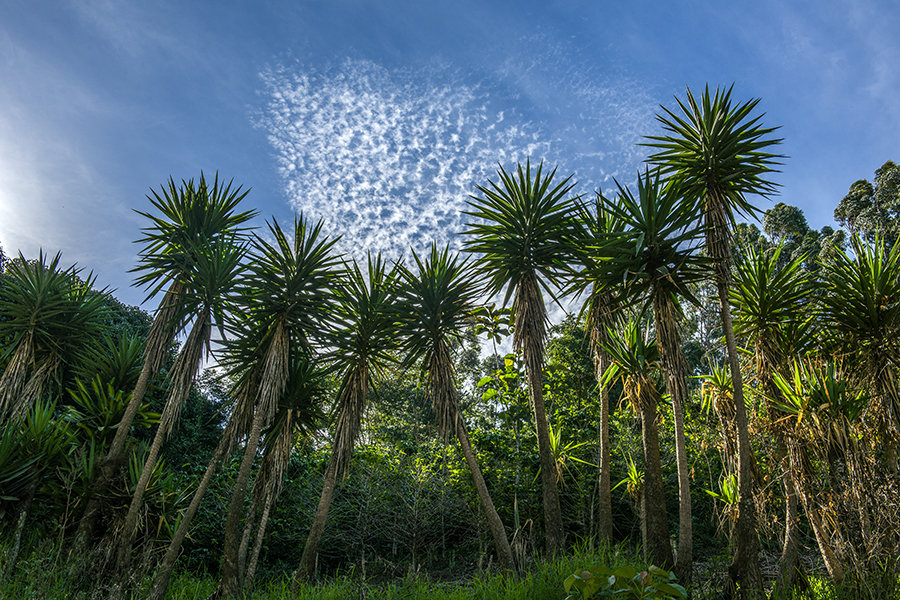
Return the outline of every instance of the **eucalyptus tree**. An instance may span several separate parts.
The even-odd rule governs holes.
[[[178,187],[172,177],[159,191],[151,190],[147,198],[156,213],[135,211],[151,223],[142,229],[143,237],[136,241],[143,246],[139,254],[139,264],[131,271],[137,273],[134,285],[146,288],[148,301],[165,289],[143,348],[143,365],[128,404],[109,449],[101,464],[100,473],[90,492],[86,508],[79,525],[79,536],[83,543],[92,531],[100,509],[100,494],[109,487],[124,461],[126,440],[152,378],[159,372],[175,334],[186,322],[189,313],[188,306],[192,300],[191,288],[199,256],[198,250],[244,234],[247,222],[256,215],[256,211],[238,211],[238,204],[249,194],[239,186],[232,190],[232,182],[220,182],[217,173],[210,187],[202,172],[199,181],[187,180]]]
[[[708,85],[698,102],[688,88],[686,102],[676,98],[678,110],[665,109],[656,117],[667,135],[649,136],[646,145],[659,150],[647,159],[677,181],[686,198],[700,200],[706,239],[705,249],[712,261],[733,387],[736,429],[738,434],[739,490],[739,510],[735,541],[735,553],[729,574],[732,583],[739,583],[741,597],[758,597],[761,592],[762,582],[758,556],[759,549],[756,534],[756,512],[752,497],[751,467],[752,455],[742,379],[729,302],[731,275],[731,237],[736,212],[751,216],[757,211],[745,197],[755,194],[765,196],[776,191],[776,185],[767,178],[783,157],[768,150],[782,140],[770,136],[776,129],[761,126],[762,115],[752,115],[759,98],[733,106],[731,95],[733,87],[711,94]]]
[[[657,424],[658,407],[661,402],[659,374],[659,350],[655,340],[643,332],[639,321],[631,318],[625,326],[608,330],[608,341],[604,346],[612,361],[603,378],[608,385],[620,380],[623,387],[623,400],[627,401],[641,419],[644,461],[644,478],[641,494],[642,537],[645,552],[653,564],[662,567],[668,567],[674,564],[668,531],[668,522],[659,449],[659,437]]]
[[[218,328],[222,337],[226,314],[232,303],[238,275],[243,267],[241,263],[246,248],[235,239],[228,237],[191,249],[193,256],[193,270],[189,288],[185,288],[185,295],[191,294],[186,306],[194,315],[190,332],[168,375],[169,391],[158,426],[130,504],[117,549],[117,566],[121,572],[128,567],[131,546],[138,529],[139,515],[147,485],[154,470],[159,453],[165,440],[177,425],[182,406],[199,371],[204,355],[209,353],[212,328]]]
[[[356,261],[351,263],[335,287],[335,302],[332,317],[336,324],[328,339],[336,371],[340,373],[341,381],[335,406],[336,418],[334,439],[331,456],[325,474],[322,492],[299,565],[292,577],[297,583],[313,573],[319,545],[327,519],[329,509],[338,480],[346,475],[360,429],[368,395],[388,366],[395,362],[395,337],[397,326],[397,269],[389,270],[380,255],[373,257],[369,254],[365,274]]]
[[[821,300],[826,329],[833,337],[834,351],[850,368],[859,381],[870,389],[872,401],[865,418],[881,438],[885,464],[895,473],[899,471],[897,449],[900,438],[900,391],[897,380],[900,361],[900,244],[895,244],[888,249],[883,239],[877,236],[872,243],[863,242],[857,235],[851,239],[852,256],[839,249],[834,253],[834,260],[824,264],[824,282],[826,291]]]
[[[573,272],[568,279],[568,290],[578,295],[588,294],[581,310],[585,317],[598,387],[600,408],[599,423],[599,446],[598,509],[599,517],[598,532],[602,540],[609,544],[613,542],[612,504],[611,497],[611,458],[609,432],[609,386],[605,384],[603,376],[610,365],[610,358],[604,346],[609,343],[608,331],[616,325],[616,315],[622,306],[617,302],[619,279],[610,277],[603,258],[599,258],[592,249],[607,243],[609,236],[623,229],[615,213],[604,208],[599,192],[592,206],[582,205],[579,210],[579,241],[576,245],[576,255]]]
[[[473,478],[478,495],[487,517],[499,562],[503,568],[514,569],[513,556],[504,526],[494,506],[469,439],[465,422],[460,411],[453,359],[453,347],[461,342],[464,329],[471,324],[474,304],[481,291],[476,285],[470,263],[450,254],[447,247],[440,251],[433,243],[429,253],[423,260],[413,251],[412,255],[418,269],[417,274],[402,268],[400,272],[403,283],[401,302],[401,331],[404,367],[412,367],[418,365],[426,382],[426,396],[431,399],[440,437],[446,444],[452,432],[457,437],[461,451]]]
[[[476,269],[486,280],[488,293],[497,294],[505,289],[504,306],[514,294],[514,347],[523,353],[531,403],[534,413],[541,467],[546,545],[549,553],[563,552],[565,540],[556,476],[556,462],[553,455],[543,394],[542,374],[547,333],[547,312],[543,292],[555,298],[553,290],[565,268],[577,236],[576,198],[571,195],[574,185],[569,177],[554,183],[556,169],[545,175],[541,164],[533,173],[529,161],[524,168],[519,164],[515,173],[509,173],[501,166],[498,172],[499,182],[490,181],[487,187],[478,186],[479,196],[471,196],[466,214],[474,219],[465,232],[469,239],[464,242],[465,250],[478,254]]]
[[[271,424],[291,374],[292,353],[312,353],[312,339],[330,319],[332,292],[338,260],[331,251],[337,240],[324,238],[321,233],[322,221],[310,226],[302,216],[294,222],[293,240],[289,240],[276,221],[269,228],[274,245],[256,235],[253,255],[246,283],[242,288],[235,317],[238,322],[237,333],[228,344],[229,350],[225,363],[236,383],[236,403],[253,405],[253,416],[228,511],[225,528],[222,577],[219,589],[221,595],[231,597],[241,593],[241,574],[238,564],[240,524],[249,479],[263,429]]]
[[[731,293],[731,300],[735,309],[735,332],[750,344],[758,386],[766,403],[768,416],[775,435],[777,458],[782,464],[786,511],[783,547],[773,595],[779,598],[790,594],[794,585],[799,559],[799,519],[795,477],[799,466],[791,463],[791,455],[787,448],[784,414],[779,407],[784,401],[773,377],[778,372],[786,373],[791,358],[802,353],[810,327],[810,278],[802,267],[805,257],[800,255],[785,263],[781,258],[782,245],[769,252],[762,253],[753,248],[746,249],[743,259],[736,264],[736,281]]]
[[[690,487],[690,476],[684,427],[684,411],[689,399],[687,380],[689,371],[678,330],[678,319],[683,316],[681,300],[686,300],[696,305],[700,304],[691,291],[691,286],[706,277],[707,261],[696,252],[700,232],[694,226],[697,219],[697,202],[684,199],[679,188],[673,181],[662,182],[658,174],[648,172],[638,177],[636,198],[630,189],[619,185],[619,198],[615,201],[602,198],[604,209],[614,214],[624,229],[611,235],[597,250],[606,260],[598,261],[607,272],[604,279],[622,281],[621,301],[642,307],[642,312],[652,310],[661,367],[672,403],[679,491],[679,532],[677,557],[674,567],[679,580],[686,584],[690,583],[692,568],[692,517]]]
[[[60,253],[49,259],[41,251],[36,261],[28,261],[20,254],[18,260],[12,261],[6,267],[3,293],[0,299],[0,337],[8,340],[3,359],[8,360],[0,378],[0,421],[15,420],[26,414],[52,381],[58,381],[58,389],[65,389],[65,372],[72,374],[80,359],[103,333],[105,312],[103,294],[92,289],[94,278],[90,275],[83,281],[78,278],[79,270],[74,265],[66,269],[60,267]]]

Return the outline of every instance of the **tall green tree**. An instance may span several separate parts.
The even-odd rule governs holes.
[[[688,385],[689,367],[682,348],[678,323],[683,314],[680,300],[685,299],[696,305],[700,305],[690,288],[706,276],[707,261],[696,252],[700,233],[695,226],[698,214],[696,202],[684,199],[678,186],[672,182],[661,182],[659,175],[648,172],[638,177],[636,197],[627,187],[619,186],[620,199],[613,201],[604,199],[604,209],[614,213],[624,228],[598,249],[607,259],[600,262],[609,272],[604,278],[622,281],[623,293],[621,300],[629,304],[643,305],[644,310],[652,310],[661,367],[672,405],[679,493],[679,527],[678,548],[675,571],[680,581],[689,585],[691,578],[693,550],[690,475],[684,426],[685,407],[689,400]]]
[[[900,234],[900,167],[892,161],[886,161],[875,173],[874,183],[864,179],[854,182],[847,193],[834,210],[834,219],[843,226],[848,228],[852,235],[858,235],[871,241],[877,234],[887,246],[893,245]]]
[[[401,304],[402,345],[405,352],[404,365],[410,367],[418,365],[427,384],[426,395],[431,400],[441,439],[446,443],[451,433],[456,435],[463,455],[473,478],[478,495],[487,517],[499,562],[503,568],[514,569],[514,560],[504,526],[495,508],[468,436],[466,426],[459,407],[459,394],[456,386],[453,359],[453,347],[461,342],[465,328],[471,324],[473,306],[480,291],[476,286],[469,264],[450,254],[446,247],[440,252],[433,243],[429,253],[423,260],[413,250],[413,258],[418,269],[416,274],[406,269],[400,270],[404,285]]]
[[[230,344],[232,352],[229,364],[232,376],[238,383],[236,387],[237,402],[254,404],[253,417],[230,503],[225,528],[222,576],[219,589],[220,596],[233,597],[242,593],[241,571],[238,564],[240,525],[250,473],[256,456],[262,431],[271,424],[290,377],[292,352],[312,353],[311,340],[330,318],[330,307],[338,260],[331,251],[336,240],[321,236],[322,221],[311,226],[301,217],[295,221],[293,239],[289,239],[276,222],[268,228],[276,243],[270,244],[257,235],[248,280],[242,292],[237,314],[241,325],[239,333]]]
[[[295,583],[313,574],[319,544],[325,527],[332,498],[339,479],[347,473],[356,439],[359,433],[368,395],[387,366],[395,362],[395,347],[397,287],[397,274],[395,270],[388,270],[380,255],[373,257],[369,255],[365,273],[354,260],[335,289],[336,299],[333,317],[337,323],[329,342],[335,367],[341,375],[341,382],[335,407],[336,421],[332,452],[325,474],[323,489],[299,565],[293,576]]]
[[[545,175],[541,164],[533,173],[529,161],[524,168],[519,164],[514,174],[500,168],[498,182],[490,181],[487,187],[478,186],[479,196],[472,196],[465,214],[474,219],[465,232],[468,238],[464,243],[466,250],[478,254],[477,269],[486,280],[488,293],[497,294],[505,289],[504,306],[514,294],[513,307],[515,313],[513,344],[524,356],[530,398],[534,412],[541,466],[546,546],[550,553],[563,552],[565,540],[556,476],[556,464],[552,451],[543,391],[542,374],[544,362],[544,347],[547,335],[547,311],[543,295],[544,291],[554,298],[553,291],[571,254],[577,231],[575,217],[578,205],[571,193],[574,185],[569,177],[554,183],[556,169]]]
[[[889,250],[879,235],[870,243],[866,243],[858,235],[851,239],[852,255],[838,250],[833,262],[826,263],[824,279],[826,291],[821,300],[826,329],[833,337],[834,351],[871,392],[873,400],[865,418],[881,438],[885,462],[895,474],[900,470],[897,447],[900,442],[900,389],[898,385],[898,365],[900,361],[900,258],[900,244],[894,244]]]
[[[752,248],[747,250],[742,261],[736,262],[736,278],[731,297],[735,310],[735,333],[746,340],[752,352],[755,372],[759,390],[765,401],[771,429],[775,435],[777,460],[781,463],[782,479],[785,496],[785,524],[783,546],[773,596],[777,598],[788,597],[795,584],[799,563],[799,523],[797,485],[796,478],[800,467],[791,459],[797,455],[788,452],[788,437],[786,416],[780,407],[784,405],[784,399],[773,377],[779,372],[787,376],[790,358],[802,355],[810,327],[810,283],[808,274],[802,269],[803,255],[784,263],[780,256],[785,246],[781,245],[769,252],[759,252]]]
[[[238,206],[248,193],[239,186],[232,190],[232,182],[220,182],[217,173],[210,186],[202,172],[196,185],[193,179],[184,181],[178,186],[172,177],[158,192],[152,189],[147,198],[155,212],[136,211],[150,223],[142,229],[143,237],[136,241],[143,246],[139,254],[139,264],[132,271],[138,274],[134,284],[148,290],[147,301],[165,290],[145,341],[142,368],[126,409],[109,449],[101,464],[100,473],[92,487],[78,530],[79,538],[85,543],[93,530],[101,508],[100,498],[124,463],[126,442],[133,422],[153,377],[159,372],[176,331],[185,324],[193,276],[202,248],[244,234],[247,222],[256,215],[256,211],[239,211]]]
[[[169,373],[169,391],[156,433],[152,442],[128,510],[117,550],[117,566],[120,571],[126,570],[130,562],[130,550],[138,529],[139,514],[150,477],[154,471],[159,453],[165,440],[177,425],[182,406],[198,373],[204,356],[209,353],[212,330],[218,328],[222,337],[226,314],[233,304],[233,293],[242,264],[245,248],[233,238],[220,238],[213,243],[191,249],[194,255],[189,291],[190,300],[187,306],[194,314],[191,330]]]
[[[661,401],[659,374],[659,350],[655,340],[642,331],[639,320],[631,319],[622,327],[608,332],[608,342],[604,346],[612,361],[604,377],[607,383],[621,382],[623,387],[623,398],[641,418],[644,462],[644,476],[640,492],[642,531],[644,550],[652,564],[666,566],[674,564],[668,529],[668,523],[659,447],[659,436],[657,422],[659,405]]]
[[[667,134],[659,136],[649,136],[646,145],[657,150],[648,160],[677,181],[685,197],[700,200],[706,238],[706,251],[713,261],[720,310],[733,386],[736,430],[738,434],[739,488],[739,514],[735,532],[735,554],[729,573],[732,584],[737,584],[742,598],[757,598],[761,594],[762,582],[758,556],[759,548],[756,531],[756,514],[752,496],[751,468],[752,454],[739,358],[735,340],[729,300],[731,276],[731,236],[735,212],[751,215],[757,211],[747,199],[748,194],[768,195],[776,191],[776,185],[767,178],[783,157],[769,150],[782,141],[770,136],[776,129],[761,126],[762,115],[752,115],[760,99],[732,104],[732,88],[710,92],[708,85],[698,101],[688,88],[684,102],[676,97],[677,110],[663,108],[657,119]]]

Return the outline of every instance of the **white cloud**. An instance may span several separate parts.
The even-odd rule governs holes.
[[[395,259],[409,248],[424,249],[432,240],[458,246],[456,234],[464,228],[467,195],[495,175],[498,162],[508,168],[527,158],[560,165],[560,175],[575,171],[585,193],[613,174],[633,175],[644,153],[633,146],[650,125],[654,104],[623,81],[614,86],[559,74],[548,80],[549,69],[532,66],[527,73],[512,73],[507,66],[501,67],[496,84],[469,84],[452,69],[390,70],[370,61],[348,59],[332,67],[316,70],[299,63],[272,69],[262,74],[269,103],[259,122],[265,128],[278,159],[288,198],[295,209],[311,217],[325,219],[328,233],[344,235],[342,249],[359,258],[368,250],[380,251]],[[548,83],[554,87],[538,95],[531,91],[521,110],[511,97]]]

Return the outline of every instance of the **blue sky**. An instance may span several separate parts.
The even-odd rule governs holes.
[[[646,153],[634,143],[658,131],[653,114],[687,87],[735,84],[736,99],[760,97],[766,125],[780,125],[786,163],[776,179],[783,187],[777,200],[800,206],[815,228],[832,223],[832,210],[854,180],[869,177],[886,159],[900,160],[900,10],[891,2],[474,2],[327,1],[191,2],[52,2],[8,0],[0,5],[0,242],[7,254],[62,250],[64,262],[89,268],[125,302],[138,303],[143,294],[129,286],[142,219],[132,211],[147,208],[145,193],[167,181],[215,172],[253,190],[246,200],[265,217],[288,221],[295,210],[326,219],[328,231],[344,234],[344,249],[355,254],[370,248],[396,255],[434,240],[455,243],[466,195],[492,175],[498,162],[508,166],[529,156],[575,174],[580,192],[611,186],[613,177],[630,184]]]

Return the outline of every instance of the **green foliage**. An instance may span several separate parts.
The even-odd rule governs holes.
[[[621,598],[638,600],[643,599],[657,599],[687,598],[687,592],[682,586],[678,585],[674,574],[654,566],[650,566],[645,570],[639,571],[633,566],[628,565],[613,569],[603,566],[594,566],[574,573],[564,580],[564,588],[568,594],[567,598],[572,600],[583,599]]]

